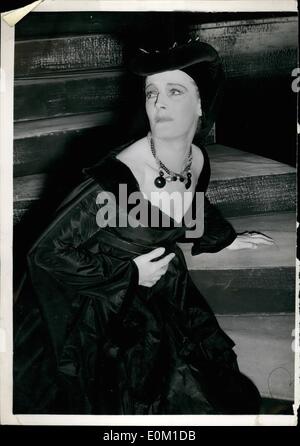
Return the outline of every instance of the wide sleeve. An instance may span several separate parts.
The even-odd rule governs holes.
[[[214,253],[223,249],[232,243],[237,236],[236,232],[230,223],[225,219],[223,217],[221,213],[216,206],[212,205],[206,195],[204,198],[204,230],[203,234],[200,238],[187,240],[185,241],[193,241],[193,245],[191,253],[194,256],[205,252]]]
[[[204,228],[202,236],[197,238],[189,238],[185,236],[178,241],[184,243],[188,242],[193,244],[191,252],[192,256],[207,252],[212,253],[220,251],[232,243],[237,236],[236,232],[230,223],[223,217],[221,212],[215,205],[211,204],[206,195],[206,190],[207,190],[210,178],[211,170],[209,158],[207,152],[204,147],[201,148],[204,160],[203,168],[200,174],[197,186],[196,191],[204,193],[204,201],[203,212],[200,213],[202,219],[203,217]]]
[[[110,248],[103,245],[96,220],[96,214],[99,207],[96,203],[97,190],[93,190],[62,211],[31,251],[28,258],[32,283],[55,347],[58,353],[62,348],[67,330],[77,318],[82,316],[86,311],[87,306],[93,306],[92,312],[97,314],[97,318],[100,323],[100,331],[104,329],[110,317],[119,313],[123,310],[124,305],[128,305],[128,298],[132,297],[131,289],[138,285],[138,270],[136,264],[130,259],[121,259],[114,256],[110,252]]]
[[[101,237],[99,234],[100,230],[96,222],[96,214],[99,209],[96,205],[96,194],[90,194],[74,205],[59,219],[54,224],[44,235],[42,239],[30,253],[29,258],[31,265],[37,266],[48,271],[54,279],[62,284],[64,288],[68,288],[72,292],[80,292],[91,291],[106,282],[118,277],[123,272],[127,269],[131,269],[135,264],[134,262],[115,259],[114,260],[101,249]]]

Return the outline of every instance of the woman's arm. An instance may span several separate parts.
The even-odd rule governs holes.
[[[56,220],[44,234],[29,255],[29,262],[32,267],[38,267],[46,271],[57,281],[61,283],[63,287],[78,293],[86,290],[90,291],[101,284],[119,276],[128,269],[135,269],[134,262],[114,258],[109,254],[109,250],[105,249],[105,245],[101,246],[101,238],[96,220],[96,214],[100,207],[96,203],[97,190],[79,200],[66,211],[63,216],[58,217]]]
[[[113,317],[120,318],[131,306],[131,302],[134,295],[132,288],[138,285],[138,267],[132,259],[118,258],[113,255],[111,246],[104,245],[99,234],[100,229],[96,221],[96,214],[100,207],[96,203],[97,189],[78,199],[64,210],[60,214],[45,232],[28,255],[29,269],[31,280],[38,303],[57,355],[59,357],[72,328],[73,333],[82,331],[75,328],[83,320],[87,319],[95,320],[98,327],[97,336],[106,337],[106,329],[108,322]]]
[[[225,248],[232,250],[244,249],[248,248],[253,249],[257,248],[259,244],[273,244],[272,239],[256,232],[246,232],[242,234],[237,234],[232,226],[222,215],[216,206],[210,203],[209,199],[205,195],[204,200],[204,232],[202,236],[197,239],[185,237],[181,242],[193,242],[192,255],[197,255],[205,252],[212,253],[217,252]],[[202,147],[202,151],[204,162],[199,179],[199,184],[202,191],[206,191],[208,187],[211,172],[209,158],[206,150]]]
[[[194,242],[191,252],[193,256],[206,252],[210,253],[214,253],[226,248],[230,250],[251,249],[255,249],[259,247],[259,245],[273,245],[274,241],[269,237],[263,234],[254,231],[248,232],[248,231],[238,234],[227,220],[223,218],[222,214],[215,206],[210,203],[207,197],[205,197],[204,206],[204,234],[198,239],[186,239],[183,241]]]
[[[204,198],[204,233],[199,239],[187,239],[184,241],[189,241],[194,243],[191,251],[192,255],[197,255],[206,252],[212,253],[220,251],[232,243],[236,239],[237,235],[233,227],[228,221],[224,219],[221,213],[216,206],[212,205],[207,197]]]

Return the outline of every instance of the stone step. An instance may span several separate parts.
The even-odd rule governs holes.
[[[217,204],[219,208],[226,217],[256,214],[268,212],[275,212],[290,211],[295,209],[296,197],[296,170],[291,166],[257,155],[222,145],[214,144],[207,146],[207,150],[211,166],[211,179],[208,190],[208,196],[213,203]]]
[[[218,316],[218,320],[221,326],[224,330],[233,340],[236,344],[234,349],[238,356],[239,369],[255,383],[263,397],[294,401],[294,360],[295,320],[293,315],[274,314],[272,315],[224,315]]]
[[[293,212],[289,213],[256,215],[229,219],[237,232],[242,232],[247,230],[261,232],[275,240],[275,245],[261,245],[256,249],[231,250],[225,249],[217,253],[204,253],[193,257],[190,252],[192,244],[179,244],[183,251],[191,277],[214,311],[221,314],[259,313],[293,312],[295,308],[295,270],[296,248],[296,216]]]
[[[211,181],[232,180],[247,177],[251,177],[275,175],[295,173],[297,171],[293,167],[268,158],[234,148],[218,144],[211,144],[206,147],[211,166]]]

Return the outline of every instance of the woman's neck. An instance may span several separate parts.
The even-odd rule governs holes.
[[[158,158],[168,166],[171,170],[178,171],[182,169],[184,161],[190,149],[192,143],[192,139],[184,137],[180,138],[169,139],[160,138],[156,138],[152,136]]]

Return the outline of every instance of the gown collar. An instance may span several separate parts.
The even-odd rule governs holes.
[[[140,191],[139,186],[133,174],[127,165],[117,158],[116,159],[117,154],[133,143],[135,141],[131,141],[112,150],[99,162],[93,166],[83,169],[83,174],[86,176],[91,177],[97,182],[98,182],[103,189],[113,193],[116,196],[118,196],[120,184],[126,184],[127,188],[128,194]]]

